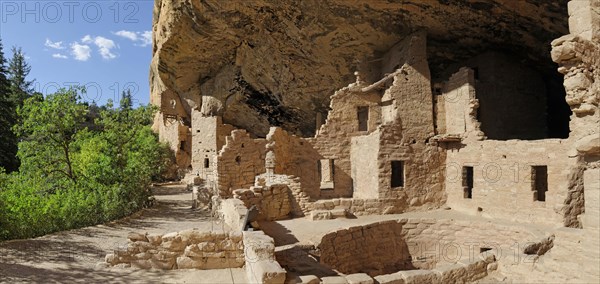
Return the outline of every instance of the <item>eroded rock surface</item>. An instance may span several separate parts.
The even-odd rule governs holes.
[[[380,79],[381,54],[415,30],[424,29],[428,35],[428,59],[433,77],[440,76],[451,65],[491,49],[498,49],[518,54],[537,65],[551,64],[549,57],[550,41],[567,33],[567,0],[555,1],[534,0],[522,1],[504,0],[482,1],[413,0],[401,1],[350,1],[346,0],[308,1],[283,1],[267,0],[245,1],[222,1],[216,0],[190,1],[156,0],[154,12],[154,55],[151,68],[151,102],[161,107],[162,114],[156,120],[176,119],[189,126],[192,109],[198,109],[205,115],[221,115],[224,122],[247,130],[253,135],[265,137],[270,126],[280,126],[293,133],[308,136],[314,134],[316,113],[327,114],[330,96],[338,89],[354,81],[353,71],[360,69],[369,83]],[[185,140],[187,134],[174,128],[161,127],[161,136],[172,136]],[[175,149],[185,150],[188,145],[176,145],[177,139],[168,139]]]

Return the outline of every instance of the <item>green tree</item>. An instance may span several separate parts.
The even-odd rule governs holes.
[[[120,109],[123,111],[129,111],[133,109],[133,97],[130,89],[126,89],[128,90],[122,92],[122,94],[120,102]]]
[[[148,189],[153,178],[160,177],[161,170],[169,167],[173,157],[167,145],[159,143],[156,134],[152,132],[150,126],[155,108],[144,106],[136,108],[107,106],[100,107],[79,102],[78,88],[60,91],[45,98],[37,96],[29,98],[18,111],[22,124],[15,128],[20,139],[18,156],[22,159],[20,171],[6,175],[0,170],[0,239],[25,238],[37,236],[57,231],[101,223],[131,214],[146,205],[150,194]]]
[[[7,62],[4,55],[2,42],[0,38],[0,167],[4,167],[9,172],[16,171],[19,166],[19,161],[17,157],[17,140],[16,136],[11,129],[15,123],[16,117],[16,107],[12,100],[10,82],[8,78],[9,74],[6,64]]]
[[[25,100],[30,97],[33,92],[33,81],[26,80],[31,70],[31,67],[26,61],[25,55],[20,47],[13,47],[12,50],[13,55],[8,64],[9,80],[10,82],[11,96],[13,103],[17,106],[22,106]]]
[[[63,178],[67,178],[72,182],[77,182],[78,175],[73,169],[72,156],[76,148],[76,134],[83,129],[87,111],[86,107],[78,102],[79,97],[75,88],[67,90],[63,89],[56,93],[48,96],[42,100],[37,97],[33,97],[26,100],[22,108],[19,108],[18,113],[22,121],[15,129],[23,141],[19,144],[19,151],[18,155],[21,160],[21,170],[29,173],[40,174],[47,178],[51,184],[58,186],[63,185]]]

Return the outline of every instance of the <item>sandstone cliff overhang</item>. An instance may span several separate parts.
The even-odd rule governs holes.
[[[270,126],[280,126],[289,131],[306,136],[314,134],[316,113],[327,114],[330,94],[354,80],[352,72],[359,69],[370,83],[382,77],[376,64],[381,64],[380,55],[415,29],[426,29],[428,36],[428,58],[433,79],[445,80],[448,75],[443,72],[456,63],[491,49],[516,54],[530,65],[542,70],[556,70],[550,59],[550,41],[567,33],[567,0],[554,1],[538,0],[424,0],[372,1],[333,0],[321,1],[278,1],[273,0],[237,1],[204,0],[193,1],[155,0],[153,39],[154,55],[151,68],[151,101],[166,114],[181,118],[184,123],[189,123],[191,109],[200,109],[206,115],[222,115],[225,122],[244,129],[257,136],[265,136]]]

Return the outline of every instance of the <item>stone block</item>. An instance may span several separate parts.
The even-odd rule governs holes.
[[[314,221],[315,220],[324,220],[333,219],[333,216],[331,212],[326,210],[312,210],[310,214],[310,219]]]
[[[133,232],[128,234],[128,239],[133,242],[140,241],[144,242],[148,242],[148,238],[147,240],[146,234],[134,233]]]
[[[404,279],[401,274],[397,272],[397,273],[388,274],[376,276],[374,278],[377,283],[382,284],[404,284],[406,283]]]
[[[467,274],[467,280],[468,282],[477,280],[487,276],[487,263],[483,260],[476,258],[474,259],[464,259],[459,261],[459,264],[463,264],[465,267]]]
[[[346,218],[348,214],[347,215],[347,210],[344,208],[338,208],[330,210],[332,218]]]
[[[453,264],[437,267],[431,271],[437,273],[441,283],[465,283],[465,279],[467,278],[467,273],[465,265],[461,264]]]
[[[425,283],[437,283],[440,281],[439,276],[438,274],[430,270],[409,270],[405,271],[400,271],[399,274],[401,274],[404,279],[406,284],[412,283],[416,284]]]
[[[149,234],[146,236],[151,245],[160,245],[162,242],[162,235],[153,234]]]
[[[246,271],[248,280],[253,283],[276,284],[283,284],[285,280],[286,276],[286,271],[280,266],[278,262],[274,261],[265,260],[261,260],[261,261],[249,263],[246,263]]]
[[[187,243],[196,243],[208,241],[212,239],[211,232],[207,231],[201,231],[197,229],[190,229],[192,230],[188,230],[180,231],[178,235],[181,237],[182,241],[183,241]]]
[[[352,274],[348,275],[345,277],[348,284],[373,284],[375,280],[368,275],[364,273],[358,273],[356,274]]]
[[[173,233],[169,233],[162,236],[162,240],[163,242],[170,241],[174,239],[178,236],[178,233],[176,232],[171,232]]]
[[[320,279],[317,276],[313,275],[304,275],[302,276],[297,276],[294,280],[296,284],[318,284],[320,283]]]
[[[329,277],[325,277],[321,278],[321,283],[324,284],[344,284],[348,283],[346,280],[346,278],[342,276],[327,276]]]
[[[182,241],[180,237],[177,238],[172,240],[164,242],[160,245],[161,247],[170,251],[182,251],[186,248],[186,244]]]
[[[169,270],[173,269],[176,264],[176,259],[167,259],[163,260],[155,259],[154,257],[149,260],[151,264],[152,268],[165,270]]]

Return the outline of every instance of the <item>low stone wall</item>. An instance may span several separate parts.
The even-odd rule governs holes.
[[[291,213],[290,196],[290,191],[287,185],[281,184],[266,186],[254,186],[249,189],[238,189],[233,191],[234,197],[241,200],[248,209],[255,205],[259,211],[258,220],[265,220],[269,221],[285,219],[289,218]]]
[[[244,253],[244,246],[242,240],[242,234],[238,232],[223,233],[194,230],[186,230],[178,232],[169,233],[164,235],[142,234],[133,233],[129,235],[129,242],[126,248],[115,250],[113,254],[108,254],[105,259],[108,264],[113,265],[123,264],[146,269],[152,268],[163,269],[208,269],[239,268],[243,267],[245,262]]]
[[[336,198],[338,199],[320,200],[308,204],[307,207],[308,211],[321,210],[344,209],[348,212],[357,216],[368,215],[396,214],[410,211],[407,203],[402,199],[390,198],[392,199],[366,199],[344,198]],[[427,209],[434,209],[433,208],[424,208]]]
[[[302,284],[337,283],[360,284],[413,284],[430,283],[434,284],[441,283],[469,283],[484,278],[490,272],[496,270],[498,266],[495,257],[495,251],[487,251],[472,258],[465,259],[460,261],[455,264],[442,266],[438,268],[430,270],[406,270],[372,277],[365,273],[360,273],[350,274],[343,276],[332,276],[320,278],[313,275],[305,275],[296,277],[290,283]]]
[[[500,255],[510,261],[510,257],[516,253],[523,253],[524,249],[538,242],[542,237],[526,230],[519,230],[515,228],[483,222],[425,219],[401,219],[375,223],[343,229],[326,234],[318,245],[321,255],[320,262],[344,274],[359,273],[366,273],[372,276],[387,274],[398,270],[431,269],[456,264],[485,250],[495,250],[504,254]]]
[[[245,226],[244,221],[248,213],[248,209],[240,199],[230,198],[231,199],[222,200],[220,203],[219,214],[226,225],[233,230],[237,231],[241,231],[243,230],[242,226]]]
[[[281,185],[285,185],[289,188],[290,194],[290,208],[291,212],[294,217],[301,217],[309,212],[307,206],[310,202],[310,197],[303,190],[303,186],[299,177],[294,176],[290,175],[274,174],[268,174],[264,173],[266,174],[257,175],[255,179],[255,185],[262,186]]]
[[[376,225],[364,227],[354,227],[346,230],[342,230],[328,234],[323,237],[319,246],[321,253],[321,257],[320,261],[343,273],[348,274],[356,272],[364,272],[373,276],[382,274],[391,273],[400,270],[405,270],[414,269],[406,242],[402,237],[402,225],[396,222],[389,222],[389,224],[384,225]]]
[[[276,284],[280,284],[284,283],[286,276],[286,272],[275,259],[275,247],[274,240],[270,237],[266,235],[261,231],[243,231],[243,241],[245,245],[245,256],[247,279],[252,283]]]

